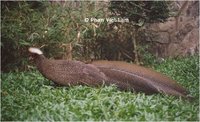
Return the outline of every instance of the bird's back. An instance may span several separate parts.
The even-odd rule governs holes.
[[[47,59],[42,61],[41,61],[38,66],[38,68],[43,75],[47,78],[53,81],[58,84],[63,85],[77,85],[81,84],[93,86],[97,86],[102,84],[105,79],[106,81],[106,76],[102,73],[97,68],[92,65],[81,63],[83,62],[75,61],[59,60],[55,60]]]

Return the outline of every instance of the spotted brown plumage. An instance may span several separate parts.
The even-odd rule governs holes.
[[[81,62],[77,61],[59,60],[47,59],[39,49],[35,48],[29,48],[29,52],[31,52],[33,56],[35,62],[38,69],[43,76],[51,80],[57,84],[67,86],[76,85],[80,85],[98,86],[102,85],[105,80],[107,80],[107,78],[99,69],[94,66],[89,64],[85,64]]]

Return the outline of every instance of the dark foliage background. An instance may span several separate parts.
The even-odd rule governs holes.
[[[137,25],[139,25],[144,22],[139,15],[133,18],[133,15],[137,14],[137,15],[141,14],[144,18],[148,18],[144,21],[164,20],[168,17],[167,2],[113,2],[109,3],[103,2],[80,2],[82,1],[74,2],[55,2],[57,1],[49,2],[32,1],[28,2],[22,1],[9,2],[3,1],[1,5],[2,16],[1,17],[2,22],[1,25],[2,29],[1,44],[2,65],[1,70],[5,72],[16,70],[26,70],[31,69],[32,66],[28,60],[29,55],[27,50],[29,46],[40,47],[44,52],[45,56],[49,58],[66,59],[72,59],[84,61],[95,59],[120,60],[129,61],[134,61],[135,57],[134,53],[138,53],[140,62],[145,62],[145,57],[151,55],[147,52],[143,53],[146,49],[143,45],[135,47],[132,36],[130,33],[134,31],[130,25],[125,23],[107,23],[106,21],[102,23],[92,23],[83,21],[86,18],[103,18],[112,17],[116,12],[128,17],[131,20],[135,20]],[[160,12],[164,12],[160,18],[157,17]],[[155,10],[150,12],[149,9]],[[165,7],[167,11],[163,11]],[[124,7],[128,9],[121,9]]]

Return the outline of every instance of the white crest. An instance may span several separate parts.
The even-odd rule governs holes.
[[[37,48],[31,47],[27,50],[29,50],[29,52],[34,53],[40,55],[42,55],[43,54],[41,50]]]

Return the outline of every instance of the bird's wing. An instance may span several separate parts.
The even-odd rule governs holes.
[[[84,66],[83,71],[83,73],[84,77],[88,80],[84,81],[84,82],[90,85],[95,86],[100,86],[104,83],[103,82],[107,80],[107,78],[104,73],[103,73],[97,68],[93,65],[88,64]]]

